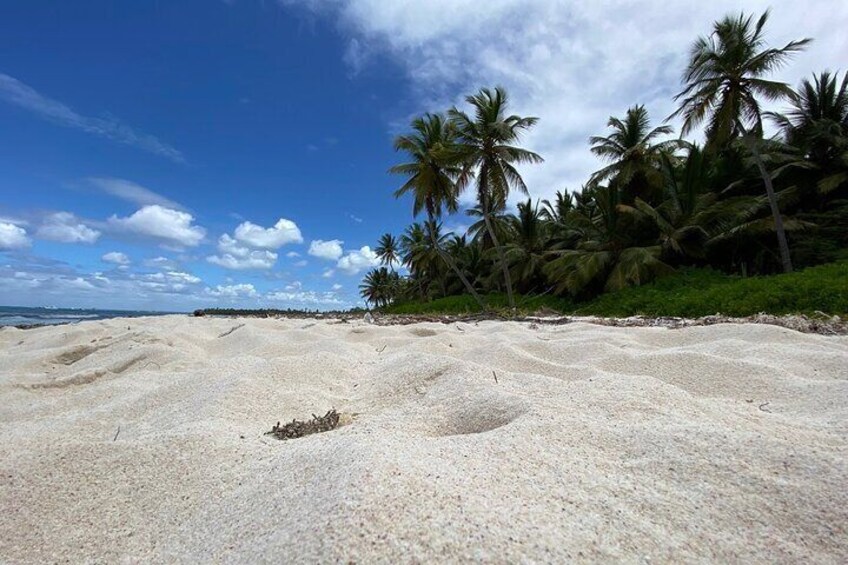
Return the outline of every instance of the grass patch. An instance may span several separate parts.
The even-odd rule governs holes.
[[[481,309],[472,296],[468,295],[456,295],[425,302],[408,302],[393,304],[381,310],[386,313],[393,314],[417,315],[434,314],[463,315],[480,313]],[[530,314],[543,308],[562,313],[573,310],[575,304],[567,298],[547,295],[543,296],[516,296],[516,309],[523,314]],[[508,302],[506,294],[491,294],[483,297],[490,309],[496,312],[508,310]]]
[[[747,316],[763,313],[778,315],[787,314],[814,314],[818,312],[843,316],[848,314],[848,261],[840,261],[788,274],[743,278],[708,269],[682,269],[676,274],[659,280],[651,284],[602,295],[591,301],[576,304],[567,298],[552,296],[522,296],[515,298],[520,314],[530,314],[543,308],[564,314],[622,317],[635,315],[697,317],[719,314],[730,316]],[[479,313],[480,309],[470,295],[458,295],[426,302],[409,302],[389,306],[383,312],[394,314],[443,314],[458,315]],[[507,311],[506,295],[493,294],[486,296],[487,302],[494,311]]]
[[[848,314],[848,261],[808,268],[794,273],[746,278],[729,276],[709,269],[688,269],[645,286],[630,288],[618,292],[603,295],[588,303],[579,306],[574,310],[574,314],[608,316],[628,316],[632,315],[698,317],[720,313],[729,316],[748,316],[763,313],[778,315],[787,314],[813,314],[817,312],[840,315]]]

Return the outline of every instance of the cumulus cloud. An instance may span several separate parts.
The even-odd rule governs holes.
[[[404,66],[414,98],[411,113],[437,110],[463,103],[463,97],[483,86],[504,85],[512,97],[511,111],[518,114],[539,116],[540,124],[520,143],[546,157],[546,163],[521,169],[534,197],[547,198],[561,188],[578,189],[600,165],[588,149],[587,137],[603,133],[609,115],[621,116],[632,104],[645,104],[656,124],[674,110],[673,95],[680,90],[679,82],[690,46],[697,36],[709,33],[712,22],[743,7],[735,0],[693,3],[650,0],[631,2],[560,0],[492,0],[482,9],[476,0],[393,0],[312,0],[304,5],[322,16],[336,18],[349,45],[343,56],[355,71],[368,64],[370,54],[385,54]],[[808,49],[773,77],[795,85],[801,77],[842,64],[837,54],[848,53],[848,36],[832,23],[848,20],[848,3],[829,0],[812,0],[801,3],[775,5],[767,31],[770,44],[777,46],[806,35],[817,39]],[[744,4],[745,11],[759,13],[775,2],[752,0]],[[408,117],[399,115],[393,129],[406,129]],[[465,203],[474,198],[470,191],[463,196]],[[292,0],[280,0],[284,6],[294,6]]]
[[[42,239],[66,243],[94,243],[100,237],[101,232],[88,226],[83,223],[71,213],[67,212],[57,212],[46,217],[43,223],[36,232],[36,236]]]
[[[135,274],[130,277],[138,282],[138,285],[147,290],[164,293],[180,293],[185,291],[191,287],[202,282],[200,278],[192,274],[178,271],[167,271],[140,275]]]
[[[240,283],[242,284],[224,285],[218,285],[213,288],[206,287],[205,291],[207,295],[217,298],[231,299],[248,298],[255,298],[259,296],[258,292],[252,284],[246,283]]]
[[[308,254],[326,260],[336,261],[343,256],[342,240],[334,239],[329,241],[319,240],[313,240],[310,244],[308,251]]]
[[[101,257],[102,261],[115,264],[116,265],[124,266],[128,265],[132,262],[127,255],[121,252],[117,252],[113,251],[105,254]]]
[[[176,271],[169,271],[164,273],[165,277],[172,281],[191,284],[196,284],[201,282],[200,278],[192,274],[184,272]]]
[[[157,205],[167,208],[179,210],[184,209],[181,205],[145,187],[131,181],[119,178],[105,177],[92,177],[86,180],[102,191],[106,193],[139,206]]]
[[[186,161],[180,151],[153,136],[139,132],[127,125],[111,117],[90,117],[82,115],[60,102],[43,95],[28,85],[13,77],[0,72],[0,99],[34,113],[44,119],[59,125],[76,129],[108,139],[122,144],[129,145],[180,163]]]
[[[269,269],[273,267],[279,255],[271,251],[251,249],[227,234],[223,234],[219,239],[218,246],[219,254],[207,257],[207,261],[225,268],[236,270],[259,269]]]
[[[271,301],[288,303],[289,306],[310,306],[314,307],[325,306],[341,306],[345,304],[334,292],[322,292],[297,290],[295,291],[288,290],[266,293],[265,298]]]
[[[303,239],[300,231],[297,225],[292,221],[281,217],[274,226],[269,228],[264,228],[248,221],[244,222],[237,227],[234,233],[234,238],[239,241],[252,247],[270,249],[276,249],[288,243],[302,243]]]
[[[12,223],[4,222],[0,222],[0,250],[12,250],[25,248],[30,246],[31,242],[25,229]]]
[[[332,278],[335,274],[335,270],[333,269],[327,269],[322,273],[322,277],[325,278]]]
[[[291,258],[296,258],[300,257],[300,253],[299,253],[295,251],[291,251],[287,253],[286,252],[286,257]]]
[[[337,283],[332,285],[332,290],[335,291],[340,291],[343,287],[343,285]]]
[[[144,236],[156,238],[171,244],[190,247],[199,245],[205,236],[206,232],[204,228],[193,224],[194,218],[191,214],[157,205],[147,205],[126,218],[120,218],[114,215],[108,219],[109,224],[117,229]]]
[[[340,258],[336,266],[341,271],[349,275],[354,275],[370,268],[379,266],[380,262],[375,252],[368,246],[364,246],[357,250],[353,251]]]

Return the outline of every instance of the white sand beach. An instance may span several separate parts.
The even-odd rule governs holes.
[[[553,326],[498,322],[385,326],[312,320],[166,317],[98,321],[29,330],[0,329],[0,561],[7,563],[80,562],[454,562],[472,560],[495,562],[848,562],[848,337],[811,335],[769,325],[729,324],[679,329],[605,327],[583,323]],[[284,442],[264,434],[278,421],[307,418],[337,408],[345,425],[331,431]]]

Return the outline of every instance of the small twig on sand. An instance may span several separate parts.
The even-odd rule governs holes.
[[[113,439],[113,442],[117,440],[119,434],[121,429],[119,424],[116,433]]]
[[[379,348],[374,351],[377,351],[378,353],[382,353],[387,347],[387,344],[386,344],[381,348]]]
[[[150,365],[156,365],[157,367],[157,369],[161,370],[161,365],[158,363],[154,361],[149,361],[143,368],[143,369],[147,369]]]
[[[498,378],[496,373],[494,369],[492,372],[493,372],[494,379],[497,385],[498,382]]]
[[[465,330],[461,327],[458,325],[457,324],[456,329],[461,332],[465,332]]]
[[[764,403],[759,405],[758,409],[764,412],[770,413],[772,412],[764,407],[771,403],[770,402],[766,402]]]
[[[243,323],[233,327],[229,330],[219,335],[218,338],[222,338],[227,336],[231,334],[235,331],[242,327],[246,325]]]

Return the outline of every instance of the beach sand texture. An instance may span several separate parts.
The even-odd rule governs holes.
[[[731,324],[681,329],[604,327],[583,323],[555,326],[500,322],[384,326],[309,320],[165,317],[99,321],[26,330],[0,329],[0,557],[1,562],[448,562],[459,561],[848,562],[848,337],[823,337],[767,325]],[[277,422],[323,414],[337,408],[345,425],[331,431],[284,442],[263,434]]]

